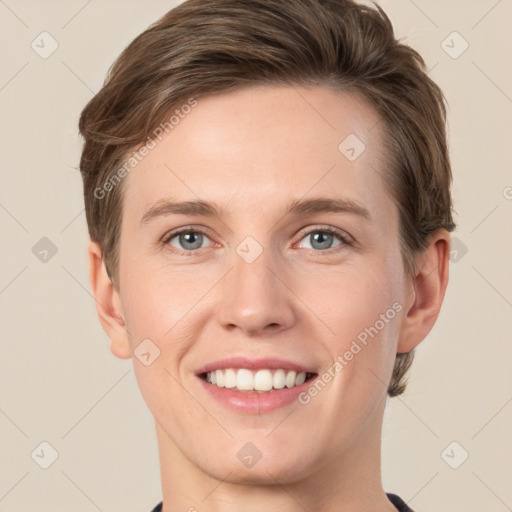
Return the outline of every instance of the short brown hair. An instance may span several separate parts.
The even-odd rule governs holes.
[[[150,140],[151,134],[173,109],[193,98],[236,90],[248,85],[263,84],[311,86],[324,85],[334,89],[358,93],[375,108],[384,124],[385,144],[389,161],[386,183],[399,211],[402,254],[407,273],[414,271],[414,255],[426,247],[428,235],[441,228],[454,230],[450,190],[452,178],[446,140],[444,98],[440,89],[428,76],[423,59],[417,52],[395,38],[390,20],[379,6],[369,7],[346,0],[187,0],[166,14],[129,44],[112,66],[101,90],[90,100],[81,113],[79,129],[85,140],[80,165],[84,186],[85,206],[90,238],[100,245],[107,270],[114,284],[118,287],[119,236],[122,213],[122,181],[100,196],[97,192],[114,178],[132,152]],[[388,393],[391,397],[405,391],[407,373],[415,351],[397,355]]]

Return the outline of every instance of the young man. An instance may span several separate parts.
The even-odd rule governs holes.
[[[124,49],[102,89],[84,109],[79,126],[85,142],[81,161],[89,235],[90,276],[100,319],[117,357],[132,358],[140,390],[155,420],[160,457],[163,499],[154,511],[248,512],[265,510],[327,512],[386,512],[411,510],[398,496],[382,490],[380,462],[381,427],[387,397],[402,393],[414,350],[436,322],[448,281],[449,232],[453,229],[450,192],[451,173],[445,137],[443,94],[425,73],[418,53],[395,40],[389,20],[381,10],[358,5],[349,0],[188,0],[165,15]]]

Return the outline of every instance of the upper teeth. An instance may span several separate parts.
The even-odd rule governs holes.
[[[272,370],[268,369],[261,369],[254,372],[248,369],[237,369],[229,368],[227,369],[220,369],[206,373],[206,380],[211,383],[219,387],[234,388],[240,391],[270,391],[272,388],[279,389],[286,387],[290,388],[294,386],[303,384],[306,379],[306,372],[289,371],[281,369]]]

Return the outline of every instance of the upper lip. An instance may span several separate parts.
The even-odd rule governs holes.
[[[197,375],[210,372],[218,369],[235,368],[233,369],[242,368],[251,369],[255,370],[260,369],[276,369],[293,370],[297,372],[315,373],[314,370],[303,365],[292,361],[278,358],[254,358],[242,357],[231,357],[218,360],[207,364],[197,370]]]

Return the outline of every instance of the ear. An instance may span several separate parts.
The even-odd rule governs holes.
[[[423,340],[431,330],[437,319],[444,297],[448,281],[449,273],[450,236],[446,230],[442,229],[437,231],[430,236],[427,248],[416,256],[416,274],[408,279],[408,288],[405,307],[406,313],[402,321],[402,326],[398,342],[397,353],[409,352]]]
[[[95,300],[97,313],[102,326],[104,330],[110,339],[110,344],[111,352],[118,357],[124,359],[130,358],[131,354],[125,320],[119,295],[108,275],[102,257],[102,250],[96,242],[90,241],[88,247],[89,271],[89,277]]]

